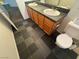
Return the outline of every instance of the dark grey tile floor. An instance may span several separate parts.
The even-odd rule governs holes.
[[[18,27],[19,30],[18,31],[14,31],[15,37],[15,39],[19,53],[21,59],[64,59],[62,58],[67,59],[76,59],[77,55],[76,53],[67,49],[67,50],[62,49],[58,48],[55,44],[55,40],[57,36],[57,35],[60,33],[56,32],[50,36],[49,36],[44,32],[30,19],[26,20],[22,22],[19,22],[23,24]]]
[[[15,19],[13,20],[12,20],[18,28],[20,30],[16,31],[13,29],[15,37],[15,39],[17,47],[20,57],[20,59],[76,59],[76,55],[77,57],[76,52],[75,54],[72,50],[72,53],[70,53],[71,51],[67,49],[68,50],[63,50],[59,48],[55,45],[55,40],[57,36],[57,35],[60,33],[56,32],[50,36],[49,36],[44,32],[30,19],[24,21],[21,17],[20,13],[18,11],[17,13],[18,10],[19,9],[15,8],[10,12],[12,12],[11,15],[11,19]],[[16,14],[15,12],[15,10],[17,12]]]
[[[45,44],[42,39],[42,36],[44,36],[46,34],[38,27],[37,26],[33,26],[37,24],[32,23],[31,24],[29,23],[29,21],[26,22],[26,21],[22,21],[28,23],[28,27],[27,24],[26,25],[23,23],[24,24],[17,28],[19,28],[19,31],[14,31],[16,41],[15,39],[18,48],[19,54],[20,55],[21,59],[46,59],[46,58],[50,53],[51,52],[50,48]],[[40,30],[38,31],[38,30]],[[30,25],[29,24],[30,24]],[[39,31],[40,31],[40,32]],[[41,34],[40,34],[41,33]]]

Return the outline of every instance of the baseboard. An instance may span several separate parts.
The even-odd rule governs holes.
[[[31,18],[26,18],[28,19],[23,19],[25,20],[29,20]]]

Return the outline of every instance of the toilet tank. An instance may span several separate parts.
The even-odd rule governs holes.
[[[71,37],[75,39],[79,40],[79,19],[74,20],[76,21],[70,21],[64,30],[66,33],[67,34]]]

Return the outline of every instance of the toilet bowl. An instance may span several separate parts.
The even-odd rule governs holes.
[[[57,46],[64,49],[70,48],[72,45],[73,41],[71,37],[65,33],[63,34],[61,34],[57,36],[56,43]]]
[[[65,33],[63,34],[58,35],[56,39],[56,44],[58,47],[66,49],[68,48],[72,49],[71,48],[75,47],[76,44],[72,45],[73,41],[72,38],[76,39],[74,40],[79,40],[79,21],[78,23],[79,19],[79,18],[77,19],[74,20],[76,21],[71,21],[69,22],[64,30]]]

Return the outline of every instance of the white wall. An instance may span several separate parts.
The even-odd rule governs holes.
[[[3,17],[2,18],[0,14],[0,59],[20,59],[19,56],[16,45],[14,37],[13,32],[11,29],[10,25]]]
[[[29,18],[26,8],[25,4],[25,0],[16,0],[17,5],[24,19],[28,19]]]
[[[62,31],[63,33],[66,26],[67,26],[68,22],[74,20],[74,19],[79,17],[79,0],[76,0],[73,5],[73,6],[67,16],[66,18],[65,16],[65,18],[58,29],[58,30],[61,34]]]

